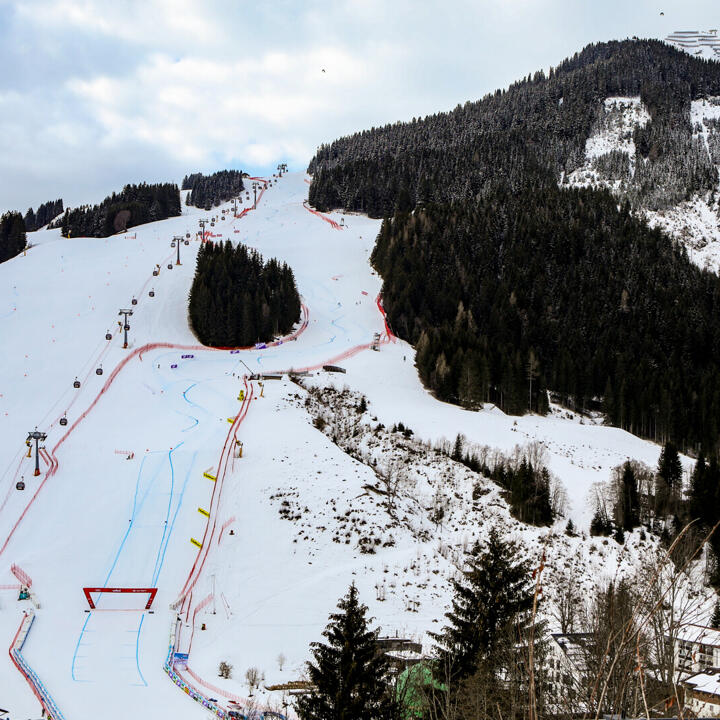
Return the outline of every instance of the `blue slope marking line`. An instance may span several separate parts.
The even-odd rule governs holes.
[[[187,393],[194,387],[198,384],[193,382],[182,394],[185,401],[192,406],[199,409],[203,409],[202,407],[193,402],[187,397]],[[199,424],[199,419],[191,415],[187,415],[185,416],[193,420],[195,424],[183,429],[182,432],[186,432],[194,428]]]
[[[76,682],[80,682],[75,675],[75,667],[78,653],[81,642],[92,613],[89,613],[87,616],[78,639],[75,650],[73,655],[71,667],[71,674],[72,680]]]
[[[144,455],[138,474],[133,505],[133,509],[129,525],[119,547],[114,560],[105,580],[104,586],[106,587],[117,564],[125,544],[132,530],[137,514],[142,508],[147,498],[156,478],[160,471],[162,465],[158,466],[138,506],[138,495],[143,467],[148,456]],[[149,454],[155,453],[159,451],[153,451]]]
[[[194,383],[193,383],[182,393],[184,400],[192,406],[200,409],[204,409],[203,408],[192,401],[187,397],[187,393],[194,387],[199,383],[196,382]]]
[[[166,548],[166,543],[165,539],[167,535],[169,541],[168,526],[168,521],[170,518],[170,514],[173,501],[175,481],[174,474],[174,466],[172,460],[172,454],[180,447],[184,444],[184,441],[168,452],[168,458],[170,466],[170,493],[162,535],[154,569],[151,582],[151,587],[155,587],[159,570],[158,564],[161,564],[161,557],[164,558],[165,552],[163,548],[164,542]]]
[[[134,524],[136,514],[142,507],[156,478],[160,471],[161,465],[157,469],[149,485],[138,506],[138,495],[143,468],[146,460],[149,455],[145,455],[141,463],[138,473],[133,503],[133,510],[130,522],[119,547],[113,562],[104,582],[104,586],[106,587],[117,564],[125,544]],[[92,613],[90,613],[86,619],[80,634],[72,662],[71,671],[72,680],[79,682],[75,677],[75,666],[78,649],[82,641],[89,620]]]
[[[167,536],[163,545],[162,539],[156,562],[156,569],[152,579],[151,586],[155,587],[157,583],[164,561],[169,541],[173,531],[175,523],[181,507],[185,492],[195,464],[197,456],[196,450],[184,479],[183,487],[180,492],[173,517],[168,527],[166,519],[165,530],[163,534],[163,538]],[[140,676],[146,686],[148,686],[140,669],[139,662],[139,650],[140,636],[144,614],[143,612],[137,633],[136,642],[136,665]],[[175,448],[168,453],[171,467],[172,487],[174,487],[174,471],[171,455]],[[168,519],[173,495],[173,490],[171,487],[171,495],[168,507]]]
[[[144,685],[146,688],[148,684],[145,679],[140,668],[139,661],[139,653],[140,635],[145,615],[144,612],[141,617],[137,632],[136,641],[135,653],[136,665],[138,673]]]
[[[158,580],[160,571],[161,571],[170,537],[171,537],[178,514],[181,507],[185,492],[195,464],[197,456],[197,451],[195,451],[191,464],[185,476],[184,484],[180,493],[173,518],[169,526],[168,536],[162,553],[162,557],[156,574],[153,580],[153,587]]]
[[[186,432],[190,430],[195,428],[199,423],[198,419],[192,416],[186,416],[195,422],[193,423],[195,424],[188,426],[188,427],[181,430],[181,432]]]
[[[344,326],[339,325],[338,321],[343,319],[345,317],[345,313],[337,318],[331,321],[331,325],[332,325],[341,330],[347,334],[347,328],[343,327]]]

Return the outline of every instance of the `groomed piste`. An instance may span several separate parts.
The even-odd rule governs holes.
[[[452,571],[435,541],[425,543],[394,529],[395,543],[365,556],[310,522],[314,509],[329,508],[338,497],[358,498],[375,476],[314,427],[303,406],[304,390],[292,381],[296,374],[365,393],[374,421],[389,427],[402,420],[420,438],[433,441],[463,432],[469,439],[511,452],[517,443],[542,439],[550,467],[565,483],[571,515],[580,527],[588,523],[587,492],[628,456],[656,465],[659,448],[622,432],[556,416],[509,418],[491,407],[476,414],[434,400],[418,382],[412,347],[395,339],[383,316],[380,279],[368,263],[380,222],[356,215],[318,214],[307,206],[308,177],[301,173],[263,179],[255,210],[251,192],[233,213],[231,202],[207,212],[183,205],[183,215],[105,239],[62,238],[57,230],[31,233],[29,252],[0,265],[0,335],[6,348],[0,386],[0,639],[9,651],[0,665],[1,704],[15,717],[37,716],[41,704],[47,717],[80,720],[91,710],[109,718],[169,716],[180,720],[234,712],[292,716],[289,694],[264,688],[289,686],[301,676],[310,641],[318,639],[336,602],[354,579],[378,624],[421,638],[446,611],[447,593],[426,558]],[[292,335],[250,348],[211,349],[199,346],[187,323],[187,301],[198,247],[205,238],[241,242],[291,265],[303,300],[303,315]],[[37,478],[25,439],[34,429],[46,434]],[[13,564],[32,578],[31,592],[21,601]],[[92,593],[92,609],[82,588],[140,588],[143,593]],[[398,593],[379,594],[379,578],[396,574]],[[412,583],[417,600],[410,612],[398,589]],[[279,510],[283,498],[292,503],[297,518],[290,523]],[[235,666],[230,679],[218,678],[220,660]],[[123,309],[129,309],[128,349],[124,347]],[[183,237],[179,266],[172,237]],[[340,366],[348,372],[331,376],[322,366]],[[158,589],[149,610],[147,589]],[[258,682],[245,681],[254,668]]]

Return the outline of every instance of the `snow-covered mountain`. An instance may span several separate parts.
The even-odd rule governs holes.
[[[585,144],[585,162],[571,173],[561,179],[561,183],[582,187],[606,187],[621,198],[631,193],[637,169],[636,149],[633,137],[635,129],[645,127],[650,120],[650,116],[640,97],[610,97],[605,100],[596,125]],[[709,192],[694,193],[691,198],[673,206],[655,210],[640,206],[638,211],[652,226],[660,228],[686,246],[691,260],[701,267],[708,267],[716,271],[720,268],[720,205],[717,187]],[[691,102],[690,119],[693,130],[692,142],[695,146],[720,173],[720,97],[713,96]],[[638,162],[647,163],[642,157]]]
[[[555,407],[549,416],[509,417],[490,405],[478,413],[434,400],[418,381],[413,348],[391,335],[376,299],[382,283],[368,261],[381,222],[358,215],[317,215],[306,208],[307,177],[290,173],[268,187],[254,210],[237,219],[226,204],[209,214],[188,206],[183,215],[105,239],[62,238],[57,229],[30,234],[31,249],[0,266],[0,334],[4,350],[0,401],[0,641],[17,649],[22,674],[5,653],[0,663],[0,705],[17,718],[37,713],[37,700],[29,683],[66,718],[168,716],[191,719],[204,712],[183,689],[204,704],[228,709],[231,700],[284,710],[289,695],[282,690],[249,692],[245,670],[257,667],[264,686],[281,687],[301,679],[310,641],[318,640],[337,599],[353,580],[384,633],[420,639],[440,625],[449,600],[448,580],[465,549],[493,524],[524,543],[533,559],[546,552],[548,613],[560,578],[572,571],[575,585],[589,595],[598,582],[628,573],[658,556],[657,541],[634,532],[623,547],[611,539],[564,536],[567,517],[587,532],[596,484],[608,481],[612,469],[632,457],[654,468],[661,448],[615,428],[602,426]],[[292,266],[307,313],[294,338],[252,349],[218,351],[199,347],[188,326],[186,300],[194,271],[199,218],[215,216],[215,238],[242,242]],[[530,528],[513,519],[497,487],[441,453],[461,433],[470,443],[510,455],[529,445],[544,458],[566,500],[566,514],[551,529]],[[630,151],[626,128],[645,117],[637,99],[606,103],[611,120],[599,130],[587,156],[618,144]],[[102,595],[90,612],[83,587],[158,587],[152,613],[142,611],[148,595]],[[48,434],[37,478],[24,439],[35,428]],[[404,470],[391,507],[380,476],[401,466]],[[117,312],[132,308],[129,348],[123,350]],[[170,652],[190,653],[172,681],[163,667]],[[707,619],[710,597],[697,584],[697,620]],[[17,601],[20,569],[32,579],[31,598]],[[172,237],[190,238],[176,266]],[[232,679],[217,678],[220,660],[233,664]],[[249,373],[279,375],[280,379],[252,380]],[[322,370],[327,364],[343,366],[345,375]],[[294,382],[290,371],[308,372]],[[413,432],[391,431],[399,423]],[[356,411],[365,396],[366,412]]]

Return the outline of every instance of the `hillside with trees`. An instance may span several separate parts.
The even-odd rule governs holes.
[[[27,232],[33,232],[47,225],[57,217],[62,214],[64,208],[62,199],[45,202],[39,206],[36,213],[31,206],[24,217],[25,226]]]
[[[131,227],[180,215],[182,211],[178,186],[172,183],[154,184],[143,183],[139,185],[126,185],[120,193],[114,193],[106,198],[98,205],[67,209],[61,219],[53,225],[61,227],[63,237],[106,237],[126,230]]]
[[[310,202],[322,209],[341,207],[386,217],[372,259],[384,279],[384,304],[394,331],[417,347],[416,363],[423,382],[440,398],[472,408],[491,401],[508,413],[546,412],[548,397],[580,411],[602,409],[610,423],[660,442],[671,439],[683,450],[715,447],[720,429],[720,367],[712,350],[720,340],[717,275],[697,269],[671,240],[637,220],[635,207],[662,208],[718,185],[717,172],[707,151],[691,136],[690,101],[720,91],[720,64],[692,57],[659,41],[612,42],[592,45],[546,74],[541,72],[454,111],[362,132],[321,147],[311,163]],[[641,96],[651,121],[633,131],[638,167],[621,203],[605,191],[568,189],[561,180],[584,161],[585,143],[603,109],[603,98],[616,95]]]
[[[633,132],[638,155],[641,159],[629,199],[655,209],[673,205],[695,191],[714,187],[718,176],[704,148],[691,138],[690,100],[720,93],[720,64],[693,57],[657,40],[595,43],[549,71],[548,77],[541,71],[478,101],[459,105],[452,111],[363,131],[321,146],[307,170],[314,175],[308,198],[320,210],[340,208],[365,212],[374,217],[386,217],[398,210],[410,210],[419,202],[443,203],[486,194],[499,182],[513,189],[524,186],[526,175],[542,167],[548,182],[554,182],[583,164],[585,143],[602,110],[602,99],[612,96],[639,96],[651,115],[651,122]]]
[[[196,270],[190,293],[189,312],[192,327],[201,344],[218,347],[242,347],[268,341],[278,335],[287,334],[300,317],[300,300],[291,268],[273,258],[265,262],[260,254],[240,244],[236,248],[228,241],[223,244],[204,243],[198,252]]]
[[[715,274],[696,268],[667,237],[634,218],[627,203],[619,209],[609,193],[586,190],[560,190],[553,186],[531,186],[520,192],[499,188],[479,200],[459,201],[451,205],[427,205],[384,222],[371,260],[384,278],[384,305],[394,331],[417,348],[416,363],[422,379],[440,398],[472,407],[491,401],[508,413],[545,412],[547,388],[566,404],[579,408],[601,407],[611,422],[636,434],[662,441],[670,437],[682,447],[714,447],[720,428],[720,361],[708,348],[720,347],[720,282]]]
[[[237,170],[224,170],[216,172],[211,175],[204,175],[200,173],[194,173],[187,176],[182,180],[182,190],[190,190],[185,204],[208,210],[237,196],[244,188],[242,172]]]
[[[17,255],[25,249],[26,245],[26,231],[23,219],[21,214],[17,212],[9,212],[4,214],[0,218],[0,262],[3,262]]]

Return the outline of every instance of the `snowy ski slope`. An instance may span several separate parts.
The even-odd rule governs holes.
[[[589,522],[588,492],[594,482],[607,480],[611,469],[629,457],[656,465],[659,448],[619,430],[581,422],[567,414],[512,418],[491,407],[476,414],[433,400],[418,382],[410,346],[389,336],[376,299],[382,284],[367,262],[380,222],[352,214],[328,223],[304,207],[308,184],[304,174],[289,174],[270,187],[245,217],[217,222],[213,230],[291,264],[308,314],[295,339],[264,348],[239,351],[200,349],[187,324],[187,296],[194,271],[197,220],[214,214],[187,207],[182,215],[106,239],[62,238],[56,230],[30,234],[31,250],[0,266],[0,335],[3,357],[0,378],[0,586],[18,584],[9,567],[15,563],[32,577],[33,600],[17,602],[17,589],[0,589],[0,642],[9,648],[28,610],[35,616],[19,656],[67,720],[95,717],[205,717],[208,713],[170,680],[163,667],[169,648],[190,654],[187,671],[179,667],[181,679],[204,694],[221,717],[230,700],[248,698],[243,673],[252,666],[264,672],[266,685],[299,678],[310,642],[318,639],[337,600],[355,579],[373,616],[386,630],[421,637],[444,613],[448,593],[432,572],[418,580],[420,609],[410,614],[398,596],[379,601],[373,588],[390,567],[402,585],[404,568],[437,555],[436,542],[406,538],[369,556],[328,540],[298,543],[296,527],[281,518],[269,496],[291,485],[302,503],[314,509],[361,494],[374,473],[347,455],[311,425],[299,388],[286,378],[260,384],[242,379],[249,372],[283,372],[337,363],[348,369],[338,383],[367,394],[371,413],[388,426],[402,420],[419,438],[434,440],[463,432],[470,440],[506,450],[535,439],[544,443],[551,468],[567,488],[571,516],[584,528]],[[38,716],[38,699],[6,653],[0,661],[0,704],[15,717]],[[158,587],[152,613],[142,612],[146,595],[103,595],[91,613],[81,590],[84,586]],[[34,478],[24,439],[35,427],[48,434],[41,475]],[[133,307],[129,348],[124,351],[117,321],[120,307]],[[170,239],[190,232],[194,240],[180,248],[182,265],[167,269],[175,256]],[[235,665],[232,681],[216,677],[220,659]],[[261,693],[261,701],[282,710],[283,695]],[[384,338],[379,353],[368,349],[376,332]],[[322,384],[334,381],[323,372],[311,381]],[[608,573],[613,574],[618,559],[608,555]],[[288,659],[282,671],[276,660],[280,652]],[[243,443],[243,458],[236,457],[236,440]],[[27,485],[22,493],[14,488],[21,477]]]

